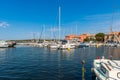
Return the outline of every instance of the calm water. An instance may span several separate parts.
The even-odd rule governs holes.
[[[81,64],[81,60],[83,59],[86,61],[85,66],[86,70],[85,77],[86,80],[92,80],[92,74],[91,70],[92,64],[93,59],[97,57],[98,56],[102,56],[109,57],[111,54],[114,58],[119,59],[120,59],[120,48],[113,48],[101,47],[97,48],[93,47],[81,48],[73,50],[68,51],[66,50],[63,51],[59,50],[50,50],[46,48],[28,47],[18,47],[14,48],[10,48],[0,49],[0,80],[81,80],[81,69],[82,65]]]

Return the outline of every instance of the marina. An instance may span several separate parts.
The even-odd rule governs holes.
[[[35,0],[1,0],[0,5],[0,11],[1,9],[0,16],[0,80],[120,80],[120,9],[119,11],[120,5],[120,0],[108,0],[110,1],[104,0],[85,0],[87,1],[81,0]]]

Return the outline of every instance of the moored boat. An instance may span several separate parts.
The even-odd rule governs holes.
[[[120,80],[120,60],[115,60],[107,59],[101,58],[103,59],[97,58],[99,59],[95,59],[93,63],[93,71],[96,77],[96,80]]]
[[[51,44],[49,46],[50,49],[58,49],[59,48],[59,44],[55,43]]]
[[[5,48],[9,47],[8,43],[6,41],[2,40],[0,42],[0,48]]]
[[[58,49],[62,50],[69,49],[75,49],[76,47],[74,43],[70,43],[70,42],[65,40],[63,41],[62,42],[62,43]]]
[[[14,42],[9,42],[4,40],[0,40],[0,48],[4,48],[13,47],[17,44]]]
[[[10,47],[14,47],[16,44],[16,42],[7,42],[9,48]]]

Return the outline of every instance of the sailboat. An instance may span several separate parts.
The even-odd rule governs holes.
[[[38,47],[47,47],[48,45],[48,43],[45,39],[45,25],[43,25],[41,33],[39,40],[37,44]],[[40,41],[40,39],[42,36],[43,34],[43,41]]]
[[[49,48],[52,49],[58,49],[60,47],[60,43],[55,41],[49,45]],[[59,30],[58,28],[59,32],[59,42],[60,40],[60,21],[61,9],[60,5],[59,6],[59,10],[58,8],[59,11],[59,15],[58,22],[58,26]]]
[[[44,36],[43,47],[47,47],[49,43],[47,43],[49,42],[45,40],[45,35],[46,37],[45,32],[45,24],[44,26]]]

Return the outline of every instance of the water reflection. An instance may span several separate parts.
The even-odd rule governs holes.
[[[6,54],[7,48],[0,48],[0,63],[3,63],[4,62],[6,58]]]
[[[98,56],[102,57],[100,56],[105,56],[106,58],[110,58],[111,55],[114,59],[120,59],[120,48],[118,47],[119,48],[113,47],[105,47],[101,46],[103,47],[96,48],[95,54],[96,58]]]
[[[105,54],[109,59],[112,55],[113,59],[120,59],[120,47],[116,48],[117,47],[105,47]]]
[[[71,60],[74,55],[74,51],[76,50],[72,49],[70,50],[60,50],[59,52],[60,56],[59,54],[61,60]]]
[[[102,46],[98,48],[94,47],[90,47],[82,48],[67,50],[51,50],[46,48],[28,47],[22,47],[10,48],[0,49],[0,72],[3,74],[0,74],[0,79],[4,76],[3,80],[8,80],[9,79],[13,80],[13,78],[15,78],[23,80],[41,80],[39,79],[46,80],[80,80],[82,79],[82,75],[81,68],[82,70],[81,60],[85,60],[85,64],[84,66],[86,70],[85,76],[85,80],[93,80],[91,69],[93,60],[98,56],[105,56],[107,59],[111,54],[114,58],[119,59],[120,59],[120,48],[108,47],[104,47]],[[7,76],[7,79],[6,78]]]

